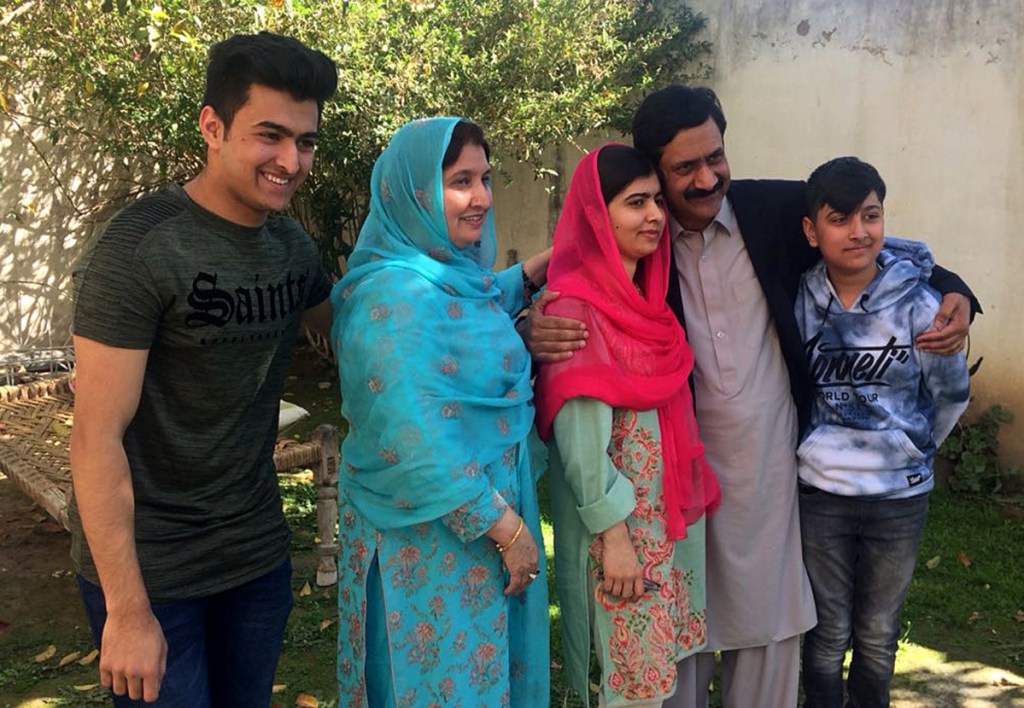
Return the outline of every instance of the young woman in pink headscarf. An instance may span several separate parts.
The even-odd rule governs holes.
[[[574,688],[587,699],[590,649],[593,644],[601,672],[598,706],[659,706],[676,691],[677,666],[705,644],[704,518],[716,508],[721,494],[699,443],[688,379],[694,360],[681,326],[665,302],[671,255],[659,180],[650,161],[636,149],[612,143],[584,157],[576,169],[554,238],[554,251],[548,270],[549,288],[561,295],[548,306],[545,313],[585,322],[590,335],[586,346],[566,361],[542,366],[536,385],[537,425],[542,438],[549,441],[557,587],[560,601],[565,667]]]

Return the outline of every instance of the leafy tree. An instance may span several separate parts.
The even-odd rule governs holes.
[[[24,127],[46,126],[51,142],[77,143],[90,153],[122,161],[137,175],[153,175],[134,184],[136,192],[163,180],[188,178],[203,162],[202,144],[196,126],[207,46],[233,33],[266,30],[293,35],[336,59],[340,72],[339,94],[326,106],[315,171],[293,205],[296,215],[320,241],[328,265],[352,246],[365,209],[370,168],[389,136],[406,120],[427,115],[450,114],[469,116],[484,126],[499,158],[539,161],[543,147],[603,127],[625,128],[638,99],[653,87],[707,72],[701,60],[710,47],[695,38],[705,21],[675,0],[209,0],[81,0],[69,3],[42,0],[0,1],[0,113]]]

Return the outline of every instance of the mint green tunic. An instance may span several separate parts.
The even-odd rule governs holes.
[[[560,604],[565,670],[572,686],[586,700],[588,696],[588,673],[592,644],[601,669],[601,691],[608,706],[626,706],[663,700],[675,693],[677,663],[706,645],[704,518],[688,528],[688,538],[673,542],[667,538],[662,505],[662,452],[657,410],[639,411],[611,407],[596,399],[576,398],[567,402],[556,416],[550,450],[551,490],[557,589]],[[625,519],[646,578],[656,584],[639,599],[624,601],[601,592],[600,541],[596,534]]]

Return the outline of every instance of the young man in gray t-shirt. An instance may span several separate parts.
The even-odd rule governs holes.
[[[74,272],[77,379],[71,454],[74,494],[71,509],[72,555],[93,634],[100,649],[100,678],[119,706],[140,699],[176,706],[268,706],[279,649],[291,604],[289,534],[281,508],[272,459],[279,399],[292,346],[302,323],[326,331],[330,324],[330,283],[313,242],[293,220],[278,216],[310,171],[322,106],[336,89],[337,71],[331,59],[288,37],[263,33],[230,37],[211,49],[199,126],[207,145],[207,162],[200,174],[184,185],[172,185],[127,207],[112,222]]]

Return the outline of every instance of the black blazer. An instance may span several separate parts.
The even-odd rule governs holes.
[[[797,408],[800,431],[809,424],[813,390],[802,341],[794,314],[794,305],[801,274],[821,258],[818,249],[810,247],[804,236],[801,221],[806,212],[805,182],[781,180],[737,180],[730,183],[728,197],[733,209],[752,264],[765,295],[769,311],[773,319],[789,374],[791,392]],[[936,265],[929,283],[941,293],[960,292],[972,300],[972,313],[982,311],[970,288],[955,274]],[[667,301],[681,323],[685,324],[677,271],[673,257]]]

